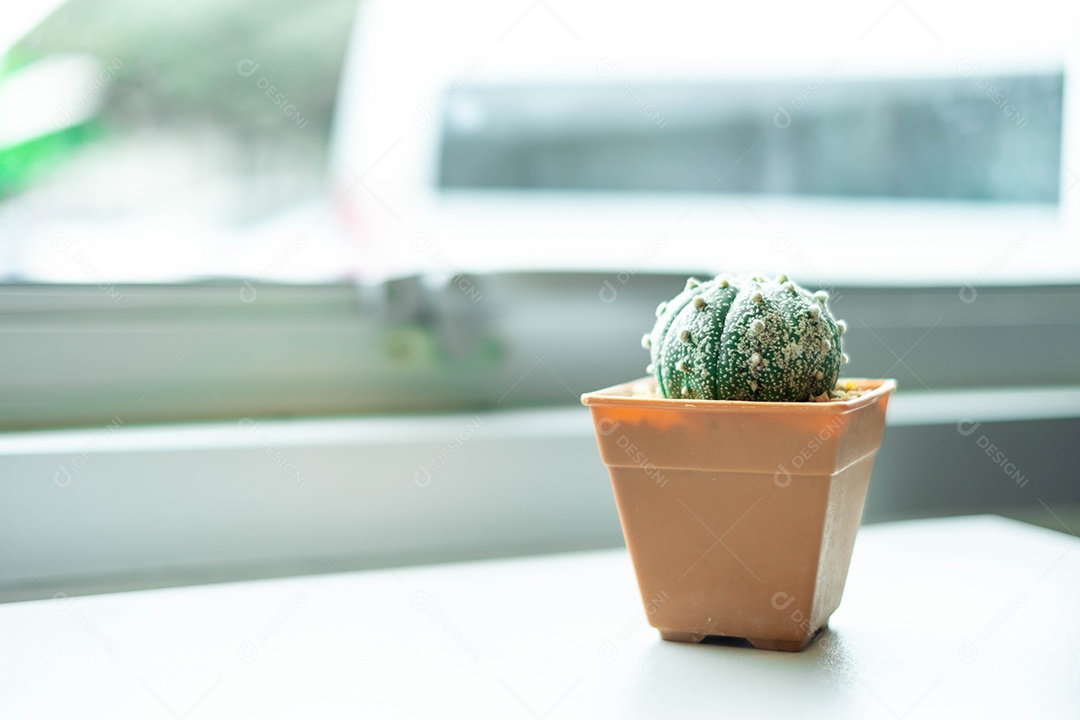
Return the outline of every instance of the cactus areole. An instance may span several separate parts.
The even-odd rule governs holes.
[[[828,295],[823,290],[812,294],[781,275],[772,280],[757,276],[738,278],[720,276],[704,282],[690,277],[683,292],[658,306],[656,327],[641,342],[652,353],[648,372],[656,378],[659,392],[667,398],[756,401],[809,401],[834,389],[842,364],[848,360],[841,347],[841,337],[847,325],[835,319],[827,307]]]

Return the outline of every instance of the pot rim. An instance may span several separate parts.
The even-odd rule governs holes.
[[[686,399],[632,396],[632,388],[641,383],[656,384],[655,377],[645,377],[581,395],[582,404],[588,406],[608,406],[646,408],[706,412],[750,410],[758,412],[771,413],[795,412],[828,414],[849,412],[879,401],[896,390],[897,386],[895,379],[839,378],[838,383],[854,381],[857,388],[866,391],[855,399],[824,402],[794,402],[729,400]]]

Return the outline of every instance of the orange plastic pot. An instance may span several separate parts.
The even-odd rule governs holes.
[[[697,642],[714,635],[746,638],[756,648],[799,651],[824,627],[840,603],[874,460],[882,439],[887,402],[896,387],[894,380],[854,380],[864,394],[852,400],[821,403],[796,403],[687,400],[634,396],[634,388],[655,383],[641,380],[582,395],[582,402],[590,408],[602,459],[609,469],[621,523],[650,622],[667,641]]]

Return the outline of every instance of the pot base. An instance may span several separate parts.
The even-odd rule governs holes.
[[[706,636],[705,634],[674,631],[659,630],[661,638],[666,641],[686,643],[700,643]]]
[[[761,650],[771,650],[785,652],[799,652],[816,639],[827,627],[827,623],[802,640],[782,640],[763,638],[744,638],[755,648]],[[698,633],[664,630],[659,630],[661,637],[664,641],[697,644],[709,637],[720,637]]]

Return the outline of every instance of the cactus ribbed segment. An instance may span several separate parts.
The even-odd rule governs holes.
[[[842,353],[840,337],[846,326],[832,316],[827,306],[827,293],[810,293],[781,276],[771,280],[758,276],[737,279],[722,276],[705,282],[690,278],[683,292],[657,308],[657,321],[652,332],[643,338],[643,345],[652,352],[649,372],[655,376],[662,396],[674,398],[771,401],[807,401],[833,389],[846,356]]]

